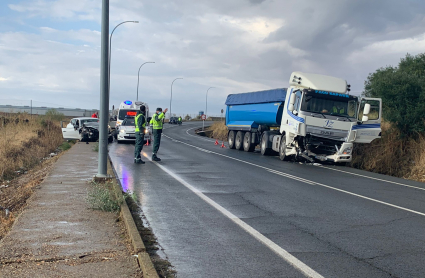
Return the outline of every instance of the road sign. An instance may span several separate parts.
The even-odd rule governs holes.
[[[206,119],[206,115],[204,113],[201,117],[201,119],[205,121]]]

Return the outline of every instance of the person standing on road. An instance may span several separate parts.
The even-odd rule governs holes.
[[[141,152],[143,148],[144,144],[144,136],[145,132],[146,122],[145,114],[146,110],[145,106],[140,106],[140,111],[135,118],[135,134],[136,138],[135,145],[135,154],[134,163],[140,164],[144,164],[145,163],[141,158]]]
[[[153,147],[153,151],[152,160],[155,161],[161,161],[161,159],[157,157],[157,153],[159,149],[160,145],[161,138],[163,126],[163,119],[165,118],[165,114],[168,110],[168,108],[166,108],[162,113],[162,108],[157,108],[156,112],[152,118],[150,122],[153,128],[154,142]]]

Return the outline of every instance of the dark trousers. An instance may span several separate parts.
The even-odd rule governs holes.
[[[135,135],[136,135],[135,148],[135,158],[136,160],[140,160],[141,158],[141,152],[143,148],[144,144],[144,134],[139,132],[136,132]]]
[[[160,145],[161,137],[162,133],[162,129],[154,129],[153,132],[154,137],[153,150],[153,155],[156,155],[159,149]]]

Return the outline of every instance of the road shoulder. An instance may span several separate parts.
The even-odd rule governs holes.
[[[17,220],[9,233],[0,243],[0,268],[3,277],[44,277],[48,276],[73,277],[142,277],[141,271],[138,266],[136,259],[127,247],[123,225],[118,218],[118,214],[91,210],[86,200],[89,187],[88,181],[97,173],[97,153],[92,151],[92,146],[80,142],[59,158],[52,171],[29,201],[26,208]]]

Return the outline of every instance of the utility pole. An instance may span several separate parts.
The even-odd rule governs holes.
[[[101,50],[100,85],[100,111],[99,116],[100,120],[99,141],[99,151],[98,173],[95,177],[102,178],[106,178],[107,176],[108,135],[108,130],[109,88],[109,76],[108,63],[109,47],[108,43],[109,37],[109,0],[102,0],[102,10],[101,33]]]

